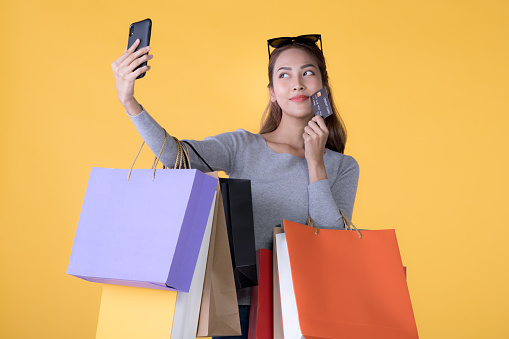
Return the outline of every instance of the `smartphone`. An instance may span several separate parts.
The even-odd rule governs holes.
[[[140,39],[140,43],[136,49],[136,51],[142,48],[149,46],[150,44],[152,22],[150,18],[137,22],[131,24],[129,30],[128,48],[138,39]],[[147,65],[147,61],[138,66],[135,70],[139,68]],[[137,76],[137,79],[141,78],[145,76],[145,72]]]

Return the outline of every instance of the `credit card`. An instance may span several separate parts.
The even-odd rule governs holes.
[[[332,110],[328,97],[327,93],[326,88],[322,88],[322,89],[315,93],[316,94],[311,95],[311,101],[313,109],[315,115],[320,115],[324,119],[333,114]]]

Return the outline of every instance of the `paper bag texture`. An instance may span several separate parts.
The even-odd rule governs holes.
[[[235,281],[237,289],[254,286],[257,286],[256,263],[253,211],[250,180],[240,179],[221,178],[220,180],[223,199],[232,261]]]
[[[258,286],[252,287],[252,293],[250,313],[248,339],[273,339],[273,279],[272,275],[273,267],[273,258],[272,251],[263,248],[256,251],[257,258],[258,280]]]
[[[170,289],[188,292],[193,274],[215,192],[218,180],[196,170],[159,170],[152,181],[152,170],[133,170],[129,182],[127,178],[128,170],[99,168],[92,168],[76,233],[67,273],[89,281],[161,289]]]
[[[277,254],[276,235],[284,232],[283,227],[274,227],[273,232],[273,326],[274,330],[273,335],[274,339],[284,339],[282,318],[281,307],[281,301],[279,289],[279,276],[277,262]]]
[[[211,208],[209,217],[196,265],[189,292],[178,292],[175,309],[175,315],[173,321],[172,338],[189,339],[195,339],[197,331],[203,288],[204,278],[208,254],[210,240],[210,236],[214,217],[215,208]]]
[[[400,254],[394,230],[361,230],[361,239],[356,231],[332,229],[320,229],[316,235],[314,228],[285,220],[284,224],[286,241],[301,333],[308,339],[317,338],[339,338],[337,337],[372,339],[416,339],[418,335]],[[283,317],[284,326],[286,321]]]
[[[220,189],[216,199],[215,216],[210,241],[209,252],[205,274],[202,299],[198,326],[197,337],[222,336],[237,336],[241,334],[237,296],[233,272],[226,225],[222,195]]]
[[[279,289],[281,304],[282,321],[283,325],[284,338],[300,339],[304,339],[300,326],[299,317],[295,295],[289,256],[286,237],[285,233],[280,233],[276,235],[277,262],[279,277]]]
[[[164,291],[160,290],[104,284],[103,287],[96,335],[96,339],[113,339],[117,338],[128,339],[150,338],[153,339],[170,339],[173,322],[177,292],[168,290]]]

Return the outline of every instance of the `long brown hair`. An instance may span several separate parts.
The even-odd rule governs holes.
[[[326,147],[332,150],[340,153],[344,153],[347,136],[346,128],[342,120],[334,103],[327,72],[325,59],[320,49],[314,44],[303,44],[294,42],[293,44],[287,45],[273,50],[269,59],[268,70],[269,81],[268,88],[273,89],[273,73],[276,61],[283,52],[291,48],[298,48],[307,52],[314,57],[318,65],[320,71],[323,84],[326,89],[333,113],[333,114],[324,120],[329,131]],[[275,130],[280,124],[282,116],[282,110],[276,101],[273,102],[269,101],[262,118],[261,125],[260,134],[271,132]]]

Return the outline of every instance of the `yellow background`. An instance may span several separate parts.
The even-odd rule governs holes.
[[[163,126],[179,138],[199,138],[240,128],[256,132],[267,101],[267,63],[266,38],[321,32],[334,94],[350,134],[346,152],[358,160],[361,171],[354,216],[355,225],[365,228],[396,228],[404,263],[408,266],[408,282],[420,337],[428,339],[455,338],[509,338],[507,311],[509,284],[507,265],[509,226],[508,208],[509,43],[508,1],[395,1],[197,1],[1,1],[0,8],[1,45],[0,82],[1,199],[0,204],[0,338],[95,338],[102,286],[65,275],[91,166],[124,168],[131,163],[141,140],[117,99],[110,64],[125,50],[129,23],[149,17],[153,20],[153,67],[146,78],[137,81],[136,97]],[[137,163],[142,167],[151,166],[149,150]],[[346,278],[337,288],[349,286]]]

